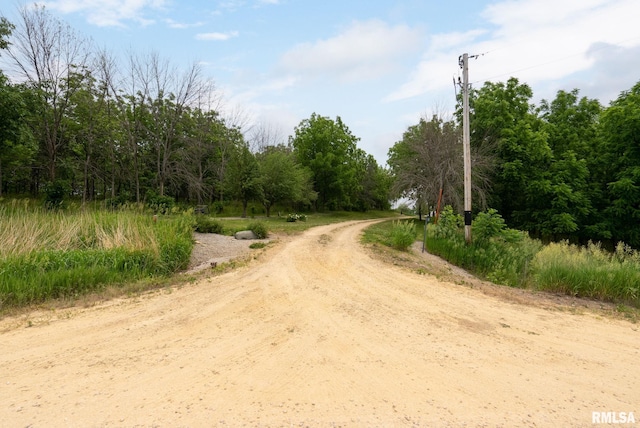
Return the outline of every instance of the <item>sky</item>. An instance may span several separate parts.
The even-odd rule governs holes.
[[[247,128],[253,124],[275,130],[284,143],[301,121],[313,113],[334,119],[338,116],[359,140],[358,147],[375,157],[379,164],[385,166],[389,149],[411,125],[436,113],[448,116],[455,110],[455,80],[462,74],[457,59],[464,53],[478,56],[469,63],[470,83],[479,88],[486,81],[499,82],[514,77],[533,88],[535,102],[553,99],[558,90],[580,89],[580,95],[598,99],[605,105],[640,81],[640,0],[460,0],[456,2],[429,0],[51,0],[41,2],[49,11],[95,43],[121,57],[123,61],[131,53],[156,53],[185,70],[197,62],[222,96],[226,114],[243,116]],[[31,2],[0,0],[0,14],[16,23],[18,8]]]

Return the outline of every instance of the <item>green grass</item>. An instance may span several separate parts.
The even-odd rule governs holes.
[[[166,276],[185,268],[188,264],[193,246],[193,215],[160,216],[156,221],[151,215],[138,212],[116,211],[63,211],[53,212],[35,208],[27,203],[13,201],[0,206],[0,242],[5,243],[0,248],[0,308],[15,307],[42,302],[49,299],[75,297],[111,284],[122,284],[146,278]]]
[[[417,240],[418,236],[416,224],[415,220],[395,220],[391,221],[386,221],[374,224],[366,228],[363,233],[362,242],[367,243],[378,243],[401,251],[405,251]]]
[[[640,309],[640,253],[621,243],[617,247],[615,252],[609,252],[592,243],[585,247],[571,245],[566,242],[554,243],[544,246],[539,241],[531,239],[525,233],[506,228],[501,218],[494,210],[479,216],[478,228],[480,232],[469,246],[464,241],[461,219],[451,211],[444,213],[444,221],[437,225],[430,225],[427,232],[426,246],[429,251],[442,257],[451,263],[464,268],[480,277],[502,285],[530,288],[611,302],[628,304]]]
[[[306,221],[286,222],[287,214],[283,214],[279,217],[273,213],[271,217],[257,216],[253,218],[248,217],[243,219],[235,217],[231,218],[225,217],[217,217],[214,219],[222,224],[222,234],[231,236],[238,231],[250,229],[250,225],[258,221],[263,224],[269,232],[288,234],[294,234],[302,232],[310,228],[339,222],[383,218],[394,218],[398,216],[396,212],[386,211],[350,212],[337,211],[336,212],[318,213],[306,213]]]
[[[640,307],[640,253],[622,244],[617,245],[615,252],[611,253],[604,250],[598,245],[591,243],[586,247],[579,247],[565,242],[549,244],[538,253],[533,262],[533,277],[538,288],[549,291],[565,293],[571,295],[615,302],[622,302],[630,304],[636,307]]]

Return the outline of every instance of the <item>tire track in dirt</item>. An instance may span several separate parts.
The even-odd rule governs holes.
[[[0,320],[0,418],[5,426],[406,426],[591,426],[591,411],[635,412],[640,421],[640,372],[634,368],[640,356],[640,334],[636,325],[589,314],[577,315],[509,302],[426,275],[420,275],[376,261],[357,243],[362,229],[371,222],[352,222],[315,228],[280,244],[249,266],[181,288],[113,301],[94,308],[68,310],[56,318],[29,328],[9,328],[21,320]]]

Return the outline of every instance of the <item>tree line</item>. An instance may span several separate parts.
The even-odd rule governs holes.
[[[489,82],[470,92],[470,120],[473,178],[474,212],[490,207],[498,211],[510,227],[528,231],[532,236],[548,240],[568,239],[573,242],[586,243],[590,240],[614,244],[621,241],[640,249],[640,82],[623,92],[608,106],[603,106],[598,100],[580,97],[579,90],[558,91],[553,101],[543,100],[537,105],[532,102],[533,92],[528,85],[512,78],[505,82]],[[462,211],[462,179],[461,110],[448,120],[439,116],[421,119],[418,125],[411,126],[389,152],[389,164],[395,177],[394,192],[423,204],[433,206],[442,188],[444,202]]]
[[[92,43],[41,6],[21,7],[16,24],[0,17],[0,56],[11,68],[12,81],[0,70],[0,193],[41,195],[53,193],[74,196],[84,202],[104,199],[110,203],[140,202],[157,197],[168,197],[194,204],[222,203],[233,200],[242,202],[245,214],[249,201],[261,202],[268,216],[275,203],[318,209],[389,209],[390,174],[357,146],[358,140],[337,116],[335,120],[314,114],[295,129],[295,134],[286,141],[266,126],[247,127],[243,116],[222,115],[222,101],[212,81],[204,76],[198,63],[181,70],[155,53],[131,54],[123,65],[108,51],[94,49]]]

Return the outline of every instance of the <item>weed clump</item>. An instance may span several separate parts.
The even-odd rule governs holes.
[[[252,231],[256,235],[258,239],[264,239],[268,237],[268,231],[266,225],[262,222],[253,222],[249,224],[247,228]]]
[[[393,248],[398,250],[405,251],[415,242],[416,238],[416,231],[415,226],[413,222],[401,221],[394,221],[392,228],[390,232],[390,240]]]

